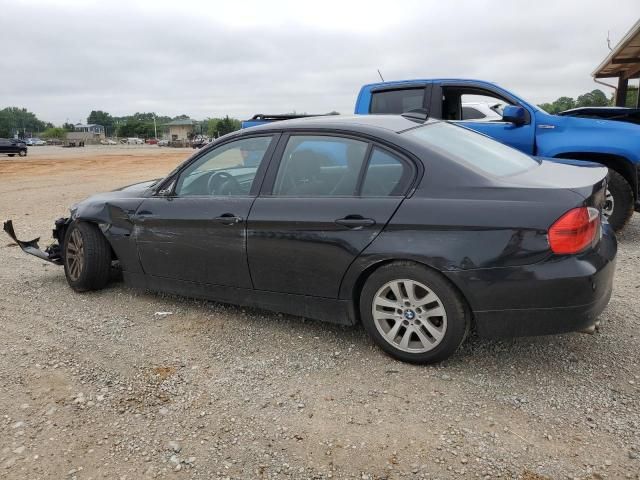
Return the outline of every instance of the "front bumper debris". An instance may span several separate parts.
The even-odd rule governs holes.
[[[65,218],[61,218],[55,221],[55,228],[53,231],[53,237],[59,243],[51,243],[43,252],[38,245],[40,237],[29,241],[22,241],[17,239],[13,226],[12,221],[8,220],[4,222],[3,229],[25,253],[29,254],[58,265],[63,265],[62,252],[62,245],[64,241],[64,235],[69,219]]]

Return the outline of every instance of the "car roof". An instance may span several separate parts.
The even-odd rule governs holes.
[[[341,130],[375,134],[384,132],[388,134],[392,132],[398,133],[418,126],[427,123],[437,122],[430,119],[425,122],[410,119],[400,115],[325,115],[327,116],[306,117],[279,121],[248,128],[242,131],[247,133],[260,131],[287,130],[313,130],[317,129],[328,130]]]

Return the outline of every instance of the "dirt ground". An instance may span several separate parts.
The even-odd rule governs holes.
[[[77,294],[67,287],[62,269],[24,254],[3,235],[0,244],[0,477],[13,479],[268,478],[488,478],[559,479],[640,478],[640,218],[638,213],[620,239],[614,296],[602,316],[602,329],[593,336],[582,334],[494,341],[471,337],[456,356],[439,366],[419,367],[393,361],[374,346],[361,328],[346,328],[262,311],[130,290],[119,282],[100,292]],[[54,220],[67,214],[68,206],[92,193],[163,175],[193,152],[189,150],[115,146],[78,149],[32,148],[25,159],[0,157],[0,219],[12,218],[19,238],[42,237],[46,246]]]

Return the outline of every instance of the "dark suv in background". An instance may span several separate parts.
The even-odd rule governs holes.
[[[22,157],[27,156],[27,147],[23,140],[15,139],[10,139],[0,138],[0,154],[8,154],[8,156],[12,157],[17,154]]]

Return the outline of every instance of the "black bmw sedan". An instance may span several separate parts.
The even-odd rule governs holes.
[[[616,239],[600,213],[605,199],[607,169],[596,165],[580,167],[533,158],[482,135],[446,122],[388,116],[320,117],[277,122],[227,135],[197,152],[162,180],[143,183],[91,197],[71,207],[71,217],[58,220],[53,234],[59,243],[42,252],[35,241],[17,243],[27,252],[64,266],[67,281],[76,292],[102,288],[109,282],[111,269],[118,264],[127,285],[262,308],[343,324],[361,323],[380,348],[400,360],[419,363],[438,362],[454,353],[472,327],[482,336],[540,335],[591,329],[610,298],[615,265]],[[10,220],[4,229],[16,239]]]

